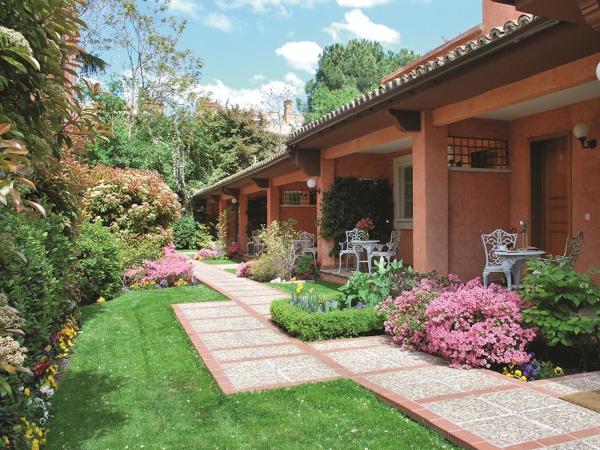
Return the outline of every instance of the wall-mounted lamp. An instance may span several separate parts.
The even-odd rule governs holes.
[[[317,186],[317,179],[315,178],[309,178],[306,183],[306,184],[309,189],[315,189]]]
[[[596,75],[598,80],[600,81],[600,62],[599,62],[596,68]]]
[[[235,197],[233,197],[231,201],[234,205],[238,203],[238,199]]]
[[[579,123],[574,126],[573,131],[574,136],[578,139],[583,149],[592,149],[596,148],[597,144],[596,139],[587,139],[589,132],[589,127],[583,123]]]

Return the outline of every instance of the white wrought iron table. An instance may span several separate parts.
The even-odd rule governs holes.
[[[357,267],[356,271],[360,271],[360,263],[367,263],[368,268],[368,272],[371,273],[371,255],[376,247],[376,245],[380,243],[380,240],[370,240],[352,240],[351,243],[355,251],[356,259],[357,263]],[[363,249],[366,251],[367,256],[367,260],[361,260],[359,256]]]
[[[512,290],[514,288],[518,289],[522,287],[520,280],[523,262],[533,258],[539,258],[547,253],[543,251],[535,249],[518,249],[516,250],[496,250],[496,254],[501,258],[501,263],[503,270],[505,273],[509,272],[512,276],[507,281],[508,285],[508,289]]]

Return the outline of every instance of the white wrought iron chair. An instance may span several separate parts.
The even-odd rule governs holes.
[[[398,248],[400,240],[401,234],[401,230],[394,229],[391,233],[390,240],[387,244],[377,244],[374,251],[371,254],[371,259],[384,257],[383,258],[390,262],[395,258]]]
[[[250,241],[249,243],[248,241],[247,247],[252,246],[253,251],[250,256],[259,256],[262,252],[264,245],[261,239],[260,238],[259,231],[255,230],[252,234]]]
[[[516,246],[517,234],[509,233],[501,229],[498,229],[488,234],[482,234],[481,237],[483,244],[486,261],[483,273],[484,286],[488,286],[489,273],[503,273],[507,280],[510,287],[512,280],[512,275],[510,270],[505,270],[502,266],[502,260],[495,252],[501,247],[510,248]]]
[[[299,240],[302,241],[302,255],[311,254],[316,261],[317,248],[315,244],[315,238],[314,234],[312,234],[306,231],[301,231],[299,234]]]
[[[582,231],[579,231],[576,235],[572,237],[568,237],[566,241],[564,254],[555,258],[558,260],[568,260],[564,263],[563,267],[568,268],[573,270],[575,267],[577,259],[581,252],[584,239],[584,235]]]
[[[256,243],[256,240],[258,236],[258,230],[255,230],[251,232],[251,234],[248,239],[247,246],[247,254],[252,256],[254,255],[256,251],[255,247]],[[249,251],[252,246],[252,252]]]
[[[357,250],[352,243],[353,240],[357,240],[362,239],[364,235],[362,230],[356,228],[345,232],[346,238],[345,242],[338,243],[340,247],[339,260],[339,264],[338,273],[341,273],[342,256],[346,254],[346,271],[348,268],[348,255],[353,255],[356,261],[359,259],[357,254]]]

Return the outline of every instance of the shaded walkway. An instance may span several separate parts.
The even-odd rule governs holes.
[[[305,344],[283,333],[269,319],[270,302],[285,295],[279,291],[251,280],[240,278],[216,266],[194,262],[195,276],[232,300],[227,302],[208,302],[174,305],[175,313],[207,366],[225,393],[275,388],[344,377],[349,377],[418,421],[437,431],[452,441],[465,447],[482,449],[509,448],[533,449],[552,446],[556,449],[600,449],[600,414],[558,399],[564,391],[600,389],[600,372],[563,378],[559,381],[523,383],[486,370],[452,370],[439,358],[418,352],[403,351],[385,336],[335,340]]]

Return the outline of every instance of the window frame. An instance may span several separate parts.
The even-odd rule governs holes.
[[[403,192],[405,186],[404,169],[408,167],[413,167],[412,160],[412,155],[407,155],[393,159],[394,181],[394,220],[395,228],[400,229],[413,229],[414,203],[413,204],[413,217],[408,218],[404,215],[406,204],[405,198]],[[413,200],[414,198],[414,171],[413,173]]]

